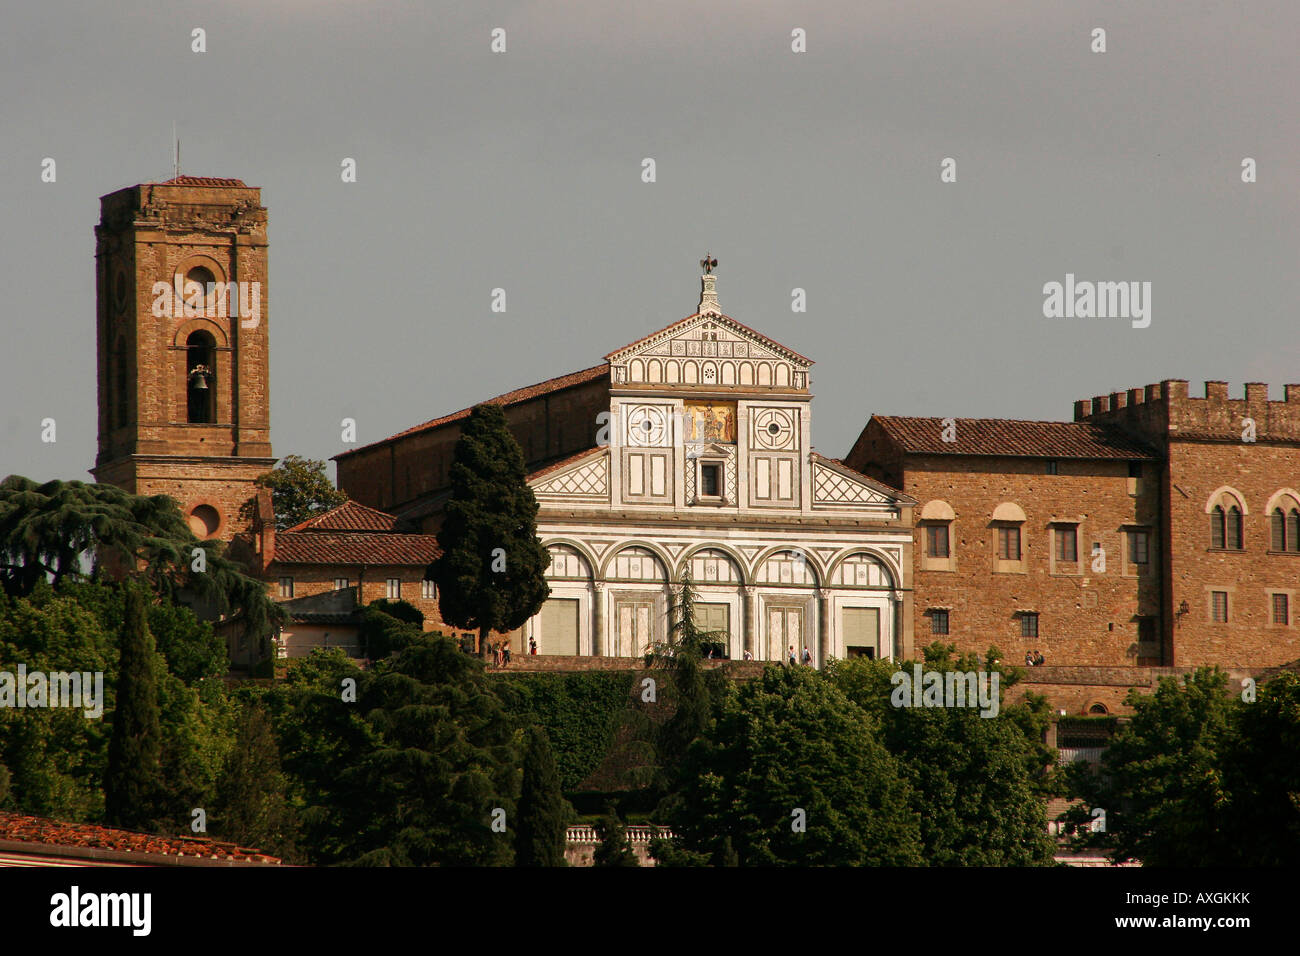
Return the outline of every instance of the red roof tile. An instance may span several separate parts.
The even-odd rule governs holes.
[[[594,446],[565,457],[527,475],[526,480],[531,481],[556,472],[598,451],[603,451],[605,446]]]
[[[280,564],[375,565],[417,566],[422,569],[440,554],[436,536],[422,534],[310,531],[306,532],[284,532],[276,535],[273,563]]]
[[[944,418],[931,418],[875,415],[871,417],[907,453],[1076,459],[1153,459],[1158,457],[1149,447],[1116,427],[1088,422],[1051,422],[1002,419],[955,418],[955,442],[943,442]]]
[[[204,177],[185,175],[181,175],[161,183],[161,185],[220,187],[234,187],[247,188],[245,183],[241,180],[232,178]]]
[[[604,378],[608,380],[609,372],[608,362],[591,368],[550,379],[540,383],[508,392],[476,404],[492,404],[508,406],[568,388]],[[335,456],[331,459],[337,461],[415,434],[434,429],[456,421],[468,418],[474,405],[405,430],[379,441]]]
[[[206,838],[189,836],[160,836],[90,824],[67,822],[0,810],[0,840],[32,844],[34,851],[38,846],[76,847],[117,851],[279,864],[279,858],[260,853],[260,851]]]
[[[288,529],[282,533],[335,531],[392,532],[400,530],[400,522],[395,516],[360,504],[353,501],[347,501],[342,505],[308,519]]]

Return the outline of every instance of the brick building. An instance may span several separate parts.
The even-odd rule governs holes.
[[[1283,400],[1270,400],[1267,384],[1247,383],[1243,398],[1229,398],[1226,382],[1206,381],[1203,396],[1189,396],[1186,380],[1169,380],[1075,403],[1076,422],[1119,427],[1153,445],[1162,456],[1159,480],[1160,546],[1167,558],[1162,576],[1162,617],[1169,664],[1188,666],[1218,664],[1227,667],[1271,666],[1300,660],[1300,632],[1296,624],[1296,598],[1300,588],[1300,400],[1300,385],[1285,385]]]
[[[1086,667],[1179,666],[1269,667],[1300,659],[1295,619],[1295,597],[1300,573],[1300,386],[1288,385],[1285,401],[1269,401],[1267,385],[1248,384],[1245,399],[1228,399],[1226,383],[1208,382],[1204,398],[1189,397],[1186,381],[1173,380],[1075,403],[1074,423],[872,416],[845,460],[849,466],[900,488],[918,502],[913,595],[917,647],[939,638],[971,651],[997,645],[1013,664],[1039,650],[1048,664]]]
[[[845,460],[852,467],[899,487],[918,502],[913,581],[917,647],[938,639],[978,653],[995,644],[1012,664],[1022,662],[1027,652],[1039,652],[1049,664],[1126,666],[1161,663],[1158,640],[1160,552],[1152,546],[1158,521],[1156,453],[1117,427],[1059,422],[922,418],[873,415]]]
[[[239,529],[238,508],[254,494],[253,479],[275,465],[270,443],[267,254],[267,212],[260,202],[260,191],[234,179],[180,176],[163,183],[145,183],[101,197],[101,219],[96,228],[98,399],[98,453],[92,473],[96,479],[142,495],[168,494],[178,501],[197,537],[230,540]]]

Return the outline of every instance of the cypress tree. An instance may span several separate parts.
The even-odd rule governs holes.
[[[430,565],[426,576],[437,583],[442,620],[457,628],[478,630],[480,655],[486,652],[488,633],[515,630],[537,612],[550,593],[544,575],[551,558],[535,534],[538,503],[527,482],[523,453],[507,426],[503,410],[497,405],[478,405],[472,411],[456,444],[449,472],[450,492],[438,538],[442,554]]]
[[[217,788],[214,822],[223,838],[283,857],[295,857],[294,822],[286,793],[287,783],[281,768],[278,748],[266,710],[260,703],[254,702],[244,708],[239,718],[234,747],[227,757]]]
[[[599,867],[632,867],[641,866],[632,848],[624,826],[612,805],[607,808],[606,815],[597,825],[597,831],[602,840],[594,852],[593,865]]]
[[[155,644],[147,623],[144,591],[138,584],[128,584],[125,595],[125,610],[119,653],[118,683],[105,781],[106,818],[110,824],[133,829],[151,829],[157,826],[155,811],[161,790],[160,754],[161,750],[158,692],[154,670]]]
[[[572,816],[572,808],[563,796],[559,777],[547,734],[540,727],[532,726],[527,731],[523,761],[523,779],[519,801],[515,845],[516,849],[515,862],[517,866],[549,867],[566,865],[564,854],[568,823]]]

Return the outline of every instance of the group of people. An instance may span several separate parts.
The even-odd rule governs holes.
[[[1025,657],[1025,662],[1026,666],[1041,666],[1045,664],[1045,658],[1038,650],[1027,651]]]
[[[499,667],[509,666],[510,660],[510,643],[508,639],[497,642],[491,643],[488,648],[492,651],[494,666]]]
[[[795,666],[800,662],[796,652],[795,644],[788,647],[787,656],[787,661],[790,666]],[[809,648],[805,644],[802,654],[802,663],[806,666],[812,666],[813,659]]]

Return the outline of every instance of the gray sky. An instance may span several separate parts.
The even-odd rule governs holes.
[[[814,441],[822,453],[844,455],[871,413],[1069,419],[1072,400],[1169,378],[1226,379],[1235,398],[1245,381],[1300,382],[1297,158],[1300,154],[1300,3],[1279,2],[995,2],[649,3],[147,2],[80,4],[52,0],[6,11],[0,42],[0,250],[7,309],[0,363],[0,473],[83,479],[95,456],[94,228],[101,194],[171,175],[171,124],[179,124],[184,173],[239,178],[260,188],[269,211],[272,438],[276,453],[326,458],[340,451],[339,419],[355,417],[362,444],[495,394],[598,363],[606,353],[695,311],[701,255],[717,255],[719,301],[725,312],[813,359]],[[1124,319],[1044,319],[1042,287],[1069,274],[1088,280],[1152,282],[1152,325],[1136,330]],[[357,159],[358,183],[340,182],[342,158]],[[1258,183],[1241,183],[1242,158],[1258,161]],[[943,158],[956,158],[957,183],[939,182]],[[808,312],[791,313],[792,288],[806,288]],[[507,53],[489,51],[492,28],[506,29]],[[507,290],[507,313],[489,311],[494,287]],[[57,443],[40,442],[44,417],[57,419]],[[1107,53],[1091,53],[1093,27],[1106,28]],[[57,160],[57,183],[41,183],[41,160]],[[207,30],[207,53],[190,52],[193,28]],[[642,158],[656,160],[657,183],[641,182]],[[807,31],[807,53],[790,52],[794,28]]]

